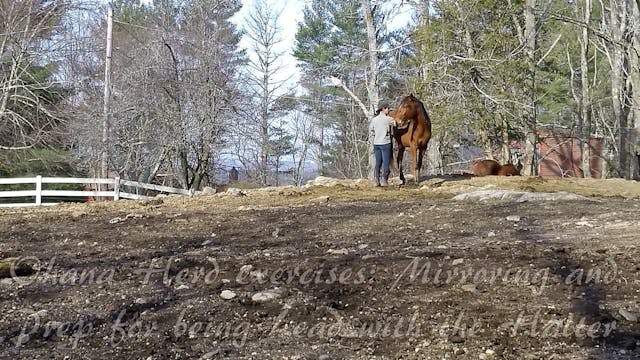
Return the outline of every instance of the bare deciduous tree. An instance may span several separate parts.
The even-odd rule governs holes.
[[[57,136],[55,132],[61,121],[60,113],[54,108],[61,97],[60,82],[54,76],[53,54],[60,49],[61,44],[56,35],[60,31],[62,18],[70,10],[70,3],[66,1],[50,1],[26,0],[22,1],[0,0],[0,150],[15,150],[28,148],[48,142]]]
[[[278,24],[283,10],[277,10],[272,7],[264,0],[256,0],[246,22],[246,34],[251,42],[248,68],[244,78],[246,90],[250,94],[245,113],[246,119],[243,125],[243,140],[253,145],[246,149],[253,153],[253,164],[247,164],[257,170],[256,176],[263,185],[267,185],[270,160],[270,155],[279,153],[273,146],[272,132],[278,133],[274,123],[287,113],[290,107],[293,96],[292,90],[288,88],[291,75],[286,73],[287,69],[284,62],[284,56],[282,30]]]

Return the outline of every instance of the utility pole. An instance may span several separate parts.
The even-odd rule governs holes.
[[[107,38],[105,64],[104,87],[103,127],[101,148],[100,169],[100,178],[108,178],[108,149],[109,139],[110,117],[111,84],[111,71],[112,49],[113,14],[113,5],[111,1],[107,5],[108,9],[107,14]]]

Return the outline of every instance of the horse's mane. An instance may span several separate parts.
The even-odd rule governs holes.
[[[420,111],[424,117],[427,128],[431,131],[431,126],[430,119],[426,110],[423,103],[419,100],[412,94],[411,94],[405,98],[403,102],[408,100],[406,99],[409,99],[415,102],[418,106],[418,111]]]

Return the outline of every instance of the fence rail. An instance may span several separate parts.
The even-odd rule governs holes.
[[[152,197],[140,193],[144,193],[148,190],[164,193],[177,194],[189,196],[193,196],[194,192],[192,190],[188,190],[127,180],[123,180],[117,177],[113,179],[91,178],[43,177],[42,176],[35,177],[15,178],[0,178],[0,185],[15,185],[32,184],[36,187],[31,190],[0,190],[0,198],[35,198],[34,202],[12,203],[0,203],[0,208],[7,207],[47,206],[59,204],[55,202],[43,202],[43,198],[53,197],[58,198],[62,197],[87,198],[110,198],[114,200],[127,199],[139,200],[148,199]],[[85,185],[85,190],[55,190],[43,189],[43,184],[74,184]],[[92,187],[99,190],[86,190],[86,186]],[[134,191],[132,192],[127,192],[123,190]]]

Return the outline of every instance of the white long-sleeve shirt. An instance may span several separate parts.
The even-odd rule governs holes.
[[[371,119],[369,127],[370,138],[373,138],[373,145],[382,145],[389,144],[391,141],[390,127],[394,124],[393,118],[386,115],[381,111],[378,115]]]

